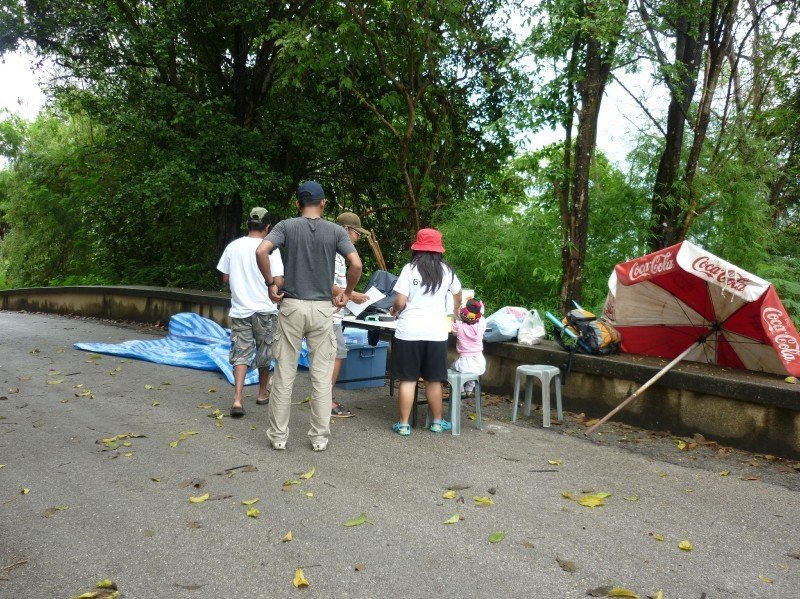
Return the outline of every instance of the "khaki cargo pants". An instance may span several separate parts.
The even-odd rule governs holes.
[[[278,323],[277,338],[273,347],[273,352],[276,363],[269,403],[269,422],[267,436],[270,443],[286,442],[289,435],[289,423],[293,386],[297,371],[299,354],[303,337],[307,340],[310,362],[309,372],[312,385],[310,427],[308,434],[312,443],[325,442],[329,438],[332,401],[332,387],[331,382],[336,352],[336,344],[332,318],[335,308],[330,301],[315,301],[292,299],[285,299],[281,302]]]

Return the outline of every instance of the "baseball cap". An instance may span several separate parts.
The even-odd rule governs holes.
[[[336,222],[341,226],[348,227],[357,231],[363,235],[369,235],[369,231],[363,228],[362,229],[360,218],[354,212],[343,212],[336,218]]]
[[[322,187],[318,182],[311,180],[300,183],[297,192],[297,199],[302,202],[318,202],[324,199],[324,192]]]
[[[269,217],[267,209],[260,207],[254,207],[250,212],[249,216],[249,220],[253,222],[257,222],[262,223],[269,221]]]

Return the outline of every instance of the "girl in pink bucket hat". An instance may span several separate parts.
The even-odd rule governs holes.
[[[423,378],[429,408],[432,418],[430,430],[436,433],[451,429],[451,424],[442,418],[442,382],[447,381],[448,327],[446,317],[446,298],[448,291],[454,294],[454,319],[457,319],[461,306],[461,284],[452,267],[443,260],[444,249],[441,233],[434,229],[426,228],[419,231],[413,244],[411,262],[404,266],[394,288],[396,295],[390,314],[397,316],[397,327],[392,348],[390,368],[394,377],[400,381],[398,396],[399,421],[393,425],[393,430],[403,436],[411,435],[410,418],[418,378]]]

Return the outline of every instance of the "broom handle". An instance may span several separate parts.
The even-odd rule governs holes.
[[[668,364],[660,371],[620,404],[590,428],[584,434],[589,435],[600,426],[621,410],[628,404],[636,398],[644,391],[657,381],[694,349],[698,342],[690,346]]]
[[[379,266],[380,266],[381,270],[387,271],[386,264],[379,245],[377,240],[374,234],[371,231],[368,237],[368,241],[372,249]]]

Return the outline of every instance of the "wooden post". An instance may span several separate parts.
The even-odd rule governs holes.
[[[622,409],[658,380],[694,349],[696,345],[701,342],[695,342],[663,368],[631,395],[605,416],[584,433],[588,436],[593,432],[601,425]]]
[[[369,243],[376,259],[381,270],[387,271],[388,270],[378,242],[373,232],[371,230],[367,237]]]

